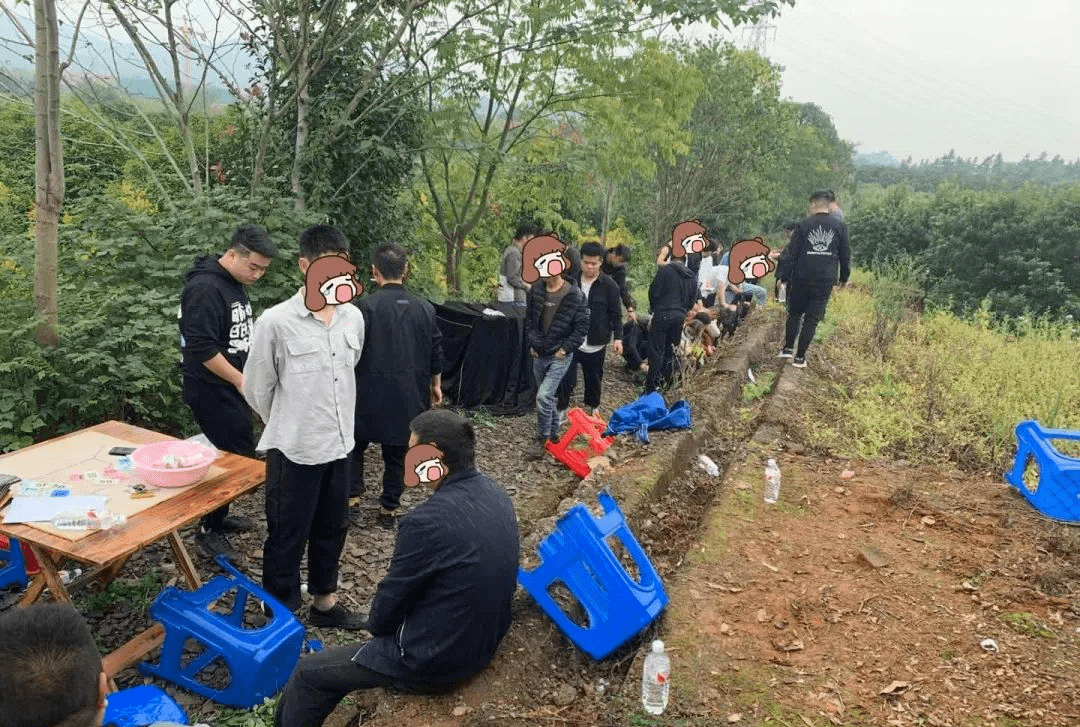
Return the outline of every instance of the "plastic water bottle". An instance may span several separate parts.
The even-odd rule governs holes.
[[[777,502],[779,497],[781,485],[781,472],[777,464],[775,459],[770,458],[765,468],[765,476],[764,499],[766,503],[772,504]]]
[[[698,459],[700,465],[707,473],[709,475],[714,477],[719,475],[719,469],[713,460],[706,455],[703,454],[699,454]]]
[[[65,586],[82,575],[82,569],[77,568],[71,571],[65,570],[57,571],[61,581]]]
[[[62,530],[87,530],[108,529],[126,523],[126,516],[119,514],[112,514],[105,510],[99,511],[90,511],[82,512],[62,512],[53,517],[51,523],[53,527]]]
[[[664,642],[656,639],[652,644],[652,650],[646,657],[644,664],[642,686],[642,702],[644,709],[648,714],[661,715],[667,706],[669,695],[670,659],[664,651]]]
[[[786,302],[786,295],[787,285],[785,282],[781,282],[778,289],[777,300],[780,304]]]

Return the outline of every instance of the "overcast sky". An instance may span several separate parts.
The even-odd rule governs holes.
[[[796,0],[795,7],[785,9],[769,32],[765,53],[784,68],[782,94],[798,101],[813,101],[830,114],[841,137],[858,143],[858,152],[887,151],[897,158],[934,159],[954,149],[958,156],[983,158],[1000,151],[1007,161],[1018,161],[1029,152],[1034,159],[1043,151],[1070,160],[1080,159],[1080,0]],[[737,30],[735,40],[746,37]]]

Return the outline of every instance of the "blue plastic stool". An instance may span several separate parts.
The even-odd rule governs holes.
[[[1051,444],[1050,439],[1080,440],[1080,431],[1046,429],[1031,419],[1019,423],[1015,430],[1018,447],[1012,471],[1005,473],[1005,479],[1041,513],[1055,520],[1070,523],[1080,523],[1080,459],[1063,455]],[[1034,490],[1025,485],[1022,477],[1030,459],[1038,465],[1039,479]]]
[[[13,585],[17,585],[24,589],[27,585],[29,580],[26,572],[24,559],[20,542],[16,538],[4,537],[0,539],[0,589],[6,589]]]
[[[630,530],[618,505],[607,492],[601,492],[598,499],[604,510],[603,517],[595,518],[583,504],[577,504],[559,519],[554,529],[539,545],[537,551],[543,562],[531,572],[519,568],[518,581],[562,631],[575,645],[595,659],[602,659],[643,629],[657,617],[668,601],[662,582],[648,558]],[[562,582],[579,601],[588,618],[587,627],[576,624],[552,598],[547,589],[556,582]],[[641,580],[634,580],[605,541],[608,536],[617,536],[636,565]]]
[[[165,639],[158,664],[140,663],[139,668],[142,673],[157,676],[224,705],[246,709],[261,704],[265,698],[273,696],[286,682],[299,658],[304,638],[304,627],[287,608],[232,566],[224,556],[218,555],[215,561],[233,577],[218,575],[192,594],[171,586],[164,589],[149,607],[149,614],[165,626]],[[244,610],[249,597],[261,600],[270,608],[272,615],[264,626],[256,628],[244,627]],[[216,689],[198,678],[200,672],[220,658],[229,670],[229,681],[226,687]],[[232,606],[226,614],[210,610],[229,591],[236,592]],[[197,642],[204,650],[185,664],[183,660],[186,643],[190,638]]]
[[[159,687],[151,685],[143,685],[115,692],[107,695],[107,703],[103,723],[107,727],[146,727],[160,721],[188,725],[187,715],[177,702]]]

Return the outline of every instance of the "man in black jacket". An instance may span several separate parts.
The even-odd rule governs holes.
[[[257,225],[247,225],[236,229],[226,252],[222,256],[207,255],[199,258],[186,274],[178,317],[182,358],[183,400],[191,408],[195,421],[208,439],[218,449],[249,457],[255,457],[255,443],[251,411],[242,394],[243,370],[250,346],[253,323],[252,309],[245,290],[264,275],[278,251],[265,230]],[[244,559],[228,542],[225,533],[249,530],[253,525],[250,519],[229,515],[228,504],[203,517],[196,541],[212,556],[224,554],[236,563]]]
[[[793,358],[793,367],[806,367],[805,354],[819,323],[824,316],[833,287],[837,282],[837,269],[839,265],[839,284],[845,286],[850,274],[850,253],[847,227],[842,220],[830,214],[830,207],[835,198],[831,190],[817,191],[810,197],[810,216],[797,225],[778,263],[777,274],[783,282],[788,283],[787,299],[788,313],[784,346],[779,355],[782,358]]]
[[[675,353],[681,340],[683,326],[687,313],[697,302],[697,275],[684,264],[686,254],[682,245],[672,245],[671,250],[672,256],[667,263],[659,266],[649,289],[649,297],[652,319],[649,335],[649,369],[645,383],[646,394],[656,391],[665,380],[670,380],[674,373]]]
[[[600,271],[609,276],[618,286],[622,302],[627,314],[627,319],[634,320],[636,305],[630,292],[626,276],[626,270],[631,258],[631,251],[628,245],[619,244],[607,249]]]
[[[511,501],[501,487],[474,469],[475,433],[469,422],[453,412],[432,409],[411,421],[410,448],[407,455],[407,484],[427,483],[436,489],[429,499],[402,517],[389,570],[373,596],[367,628],[374,638],[363,645],[336,646],[302,657],[277,704],[276,727],[318,727],[350,691],[380,686],[402,691],[429,693],[448,690],[487,666],[510,625],[520,548],[516,517]]]
[[[371,270],[378,289],[356,303],[365,319],[365,346],[355,369],[357,387],[355,434],[357,475],[352,484],[350,498],[358,498],[365,488],[363,478],[364,452],[370,442],[379,442],[384,465],[379,523],[392,526],[403,489],[404,461],[409,435],[409,422],[417,415],[442,401],[441,383],[442,357],[441,333],[436,323],[434,307],[405,289],[402,283],[408,272],[407,251],[399,245],[385,244],[376,248],[371,257]]]
[[[601,400],[603,369],[607,343],[614,339],[613,348],[617,355],[622,354],[622,335],[620,294],[617,284],[600,270],[605,250],[599,243],[587,242],[581,246],[581,270],[579,286],[587,299],[590,312],[588,333],[585,341],[573,351],[570,366],[558,389],[557,408],[560,423],[567,408],[577,380],[577,367],[581,366],[584,382],[584,403],[597,415]]]
[[[528,458],[537,459],[543,456],[545,442],[557,439],[559,423],[557,412],[557,389],[571,362],[571,355],[584,341],[589,328],[589,304],[582,290],[565,280],[560,273],[539,275],[537,266],[538,261],[547,272],[554,268],[542,264],[550,257],[565,253],[565,245],[552,235],[533,237],[523,250],[523,279],[534,281],[529,293],[526,315],[526,336],[534,361],[534,378],[537,384],[536,402],[538,426],[538,443],[526,453]]]

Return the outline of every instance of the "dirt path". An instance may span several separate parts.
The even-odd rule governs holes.
[[[1080,724],[1080,711],[1075,698],[1080,660],[1080,532],[1042,519],[995,477],[969,477],[883,462],[847,461],[792,453],[803,448],[786,437],[785,421],[797,416],[807,388],[822,385],[811,369],[800,371],[787,367],[755,439],[727,475],[697,551],[671,584],[672,604],[661,632],[673,647],[673,706],[658,724],[905,725],[1013,727]],[[762,500],[763,466],[767,456],[777,457],[784,475],[780,503],[767,506]]]

